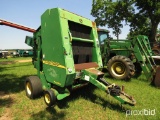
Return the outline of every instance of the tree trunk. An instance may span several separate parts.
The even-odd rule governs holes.
[[[153,46],[153,42],[157,41],[155,39],[155,38],[157,30],[158,24],[160,23],[153,23],[152,21],[151,33],[150,31],[149,39],[151,43],[151,48]]]
[[[119,34],[117,34],[117,40],[119,40]]]

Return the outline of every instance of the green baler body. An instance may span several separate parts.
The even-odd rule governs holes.
[[[41,17],[41,26],[34,33],[34,37],[26,37],[25,43],[32,47],[33,47],[33,56],[32,61],[34,66],[37,70],[37,75],[40,79],[42,86],[43,90],[46,91],[52,90],[57,100],[61,100],[70,95],[70,91],[88,84],[89,82],[96,86],[107,93],[111,93],[112,96],[117,99],[117,96],[123,96],[118,99],[121,103],[135,104],[135,101],[121,92],[120,88],[114,84],[111,84],[105,81],[103,78],[104,73],[98,70],[98,69],[103,67],[102,62],[100,47],[98,38],[96,24],[88,19],[62,9],[58,8],[49,9],[44,12]],[[28,83],[26,86],[30,83],[26,82]]]
[[[75,64],[85,63],[90,62],[96,62],[100,68],[101,66],[102,68],[102,64],[99,45],[98,40],[97,32],[95,23],[87,19],[75,14],[59,8],[54,8],[56,9],[49,9],[44,12],[41,17],[41,25],[38,30],[34,34],[33,40],[35,40],[37,44],[38,45],[34,45],[34,42],[29,42],[30,46],[34,46],[33,49],[35,52],[33,59],[35,68],[37,68],[38,72],[38,75],[41,79],[41,74],[43,74],[43,78],[45,75],[45,78],[49,83],[54,84],[60,87],[64,87],[72,85],[74,80],[76,76]],[[83,52],[83,56],[82,53],[78,54],[78,58],[76,58],[76,50],[75,52],[73,47],[79,46],[78,45],[81,47],[78,47],[78,52]],[[85,51],[82,50],[84,49],[86,50],[91,49],[92,54],[86,54],[85,56]],[[74,59],[79,59],[81,58],[85,58],[87,59],[80,61]],[[86,47],[82,46],[80,46],[82,44],[86,44]],[[91,58],[86,58],[89,57]]]

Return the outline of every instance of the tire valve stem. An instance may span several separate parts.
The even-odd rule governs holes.
[[[122,92],[124,92],[124,86],[122,84]]]

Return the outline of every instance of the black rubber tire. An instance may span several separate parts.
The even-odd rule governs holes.
[[[50,107],[56,104],[57,99],[55,93],[51,90],[46,90],[44,93],[44,100],[47,106]]]
[[[42,85],[40,79],[36,76],[30,76],[26,78],[25,83],[25,88],[26,96],[31,99],[34,99],[38,97],[42,94],[43,90],[42,89]]]
[[[141,75],[142,71],[142,69],[140,65],[140,63],[136,62],[134,63],[135,67],[135,73],[134,77],[137,78]]]
[[[114,78],[123,80],[127,80],[127,81],[131,79],[131,78],[135,73],[135,67],[132,61],[128,58],[124,56],[123,56],[118,55],[113,57],[108,61],[107,66],[107,68],[110,75]]]

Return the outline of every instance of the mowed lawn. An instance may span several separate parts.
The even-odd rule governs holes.
[[[124,85],[125,87],[125,92],[131,95],[135,98],[137,102],[136,106],[122,105],[115,99],[109,95],[92,85],[91,84],[87,86],[72,92],[70,96],[63,100],[58,102],[54,107],[48,108],[44,102],[43,96],[39,98],[34,100],[30,100],[30,99],[26,97],[24,86],[24,82],[26,77],[32,75],[36,75],[36,69],[34,69],[31,62],[22,63],[18,62],[13,62],[13,64],[0,64],[0,120],[60,120],[147,120],[145,119],[152,120],[160,120],[160,89],[152,87],[142,74],[139,78],[132,78],[130,82],[126,82],[112,79],[107,74],[105,79],[111,83],[115,83],[121,86]],[[12,58],[12,62],[18,59],[16,58]],[[4,60],[0,60],[0,63],[6,60],[2,59]],[[21,57],[20,60],[24,60]]]

